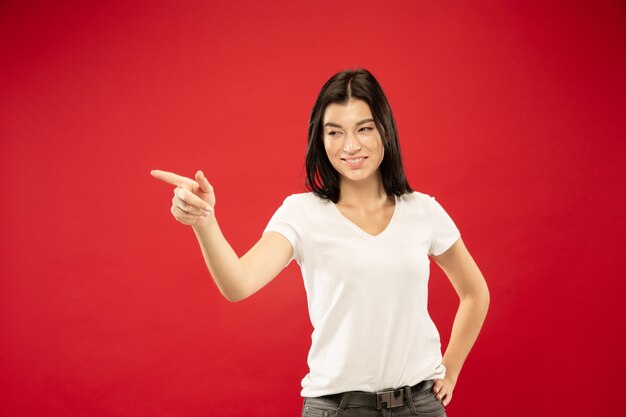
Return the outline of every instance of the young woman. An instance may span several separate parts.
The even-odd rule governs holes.
[[[193,228],[210,271],[221,293],[232,302],[242,300],[257,292],[274,278],[294,259],[300,266],[306,290],[310,317],[314,328],[308,359],[310,371],[302,380],[303,416],[444,416],[463,364],[480,331],[489,305],[489,292],[484,278],[464,244],[455,223],[433,196],[412,190],[405,178],[394,118],[381,86],[369,71],[361,68],[337,73],[326,82],[320,92],[310,117],[306,160],[308,192],[289,195],[270,219],[260,240],[240,259],[222,235],[215,216],[215,192],[201,170],[192,179],[159,170],[152,171],[152,176],[176,186],[171,211],[177,220]],[[430,257],[443,269],[459,296],[460,302],[448,348],[442,358],[439,333],[428,313],[427,300]]]

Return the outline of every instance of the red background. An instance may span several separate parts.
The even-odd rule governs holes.
[[[303,192],[307,121],[322,83],[337,71],[362,65],[373,72],[383,86],[396,117],[407,176],[414,189],[436,196],[453,218],[488,282],[492,303],[482,331],[465,364],[447,410],[449,416],[625,415],[624,351],[623,274],[626,7],[622,1],[554,2],[317,1],[313,2],[8,2],[0,6],[0,178],[1,184],[0,414],[15,416],[248,416],[300,415],[300,381],[304,377],[311,330],[300,272],[295,262],[260,292],[239,304],[225,301],[209,275],[191,228],[176,222],[169,212],[173,187],[151,178],[150,169],[161,169],[189,176],[201,168],[215,187],[218,219],[226,237],[240,257],[259,239],[269,218],[288,193]],[[433,262],[429,307],[446,347],[459,299],[445,276]]]

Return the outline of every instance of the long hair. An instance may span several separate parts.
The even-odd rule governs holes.
[[[400,195],[413,192],[406,179],[402,162],[395,121],[388,101],[379,83],[369,71],[363,68],[355,68],[341,71],[332,76],[324,85],[320,91],[311,113],[308,130],[308,141],[306,155],[306,180],[305,187],[321,198],[337,203],[339,199],[340,189],[340,181],[339,174],[330,162],[326,153],[323,141],[323,117],[326,107],[332,103],[344,105],[350,99],[359,99],[364,101],[368,104],[381,137],[384,148],[384,156],[379,168],[384,188],[387,195]]]

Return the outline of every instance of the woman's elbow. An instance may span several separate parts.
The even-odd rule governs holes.
[[[484,285],[479,286],[467,292],[461,297],[461,301],[466,300],[480,303],[485,305],[485,307],[488,307],[490,303],[490,292],[485,282]]]

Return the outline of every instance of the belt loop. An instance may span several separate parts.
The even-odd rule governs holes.
[[[405,388],[405,397],[406,405],[412,405],[410,404],[412,397],[412,395],[411,386],[407,385]]]
[[[342,398],[337,411],[339,412],[337,413],[344,413],[342,412],[346,409],[349,402],[350,394],[350,392],[348,391],[343,394]]]

